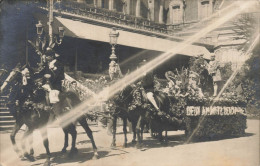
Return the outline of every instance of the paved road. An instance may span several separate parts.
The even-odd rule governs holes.
[[[170,140],[169,145],[165,147],[161,145],[155,140],[151,138],[149,134],[144,134],[144,148],[141,150],[135,149],[129,142],[129,148],[122,148],[123,142],[123,136],[121,127],[118,131],[119,133],[117,137],[117,147],[111,150],[110,145],[112,137],[107,134],[106,129],[96,125],[91,125],[99,152],[100,158],[97,160],[91,160],[93,154],[89,140],[83,131],[81,127],[77,128],[78,132],[77,145],[80,153],[72,159],[68,159],[66,155],[62,155],[58,152],[61,150],[63,143],[63,134],[61,128],[49,128],[49,133],[50,149],[53,156],[52,161],[52,165],[67,166],[81,165],[86,166],[99,166],[103,165],[108,166],[140,166],[138,165],[151,166],[155,165],[158,166],[217,166],[259,166],[259,120],[248,120],[248,127],[246,131],[246,136],[237,138],[229,138],[218,140],[192,143],[188,144],[184,144],[184,135],[183,131],[169,132]],[[34,142],[36,160],[35,162],[23,161],[19,160],[12,148],[9,139],[9,132],[0,132],[1,163],[5,163],[8,161],[12,161],[7,165],[18,166],[26,166],[30,165],[35,166],[44,164],[44,148],[42,144],[37,144],[37,140],[41,139],[39,132],[35,130],[34,135],[35,144]],[[17,139],[19,143],[23,133],[23,132],[18,132]],[[129,133],[128,138],[130,143],[132,135]],[[1,164],[4,166],[7,164]]]

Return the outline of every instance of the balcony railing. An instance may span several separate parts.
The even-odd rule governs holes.
[[[74,14],[98,20],[105,22],[112,23],[120,25],[125,25],[135,29],[138,29],[149,32],[154,32],[164,34],[168,34],[167,26],[165,24],[161,24],[151,21],[150,20],[145,18],[132,16],[122,12],[118,12],[114,10],[110,10],[103,8],[97,8],[96,6],[88,4],[83,3],[71,2],[60,2],[60,4],[59,5],[55,5],[56,7],[56,11],[60,14],[63,12]],[[46,9],[47,9],[46,6],[40,6],[42,7]],[[38,4],[41,5],[43,4]]]
[[[104,8],[100,8],[91,4],[82,3],[67,1],[63,1],[59,3],[57,3],[54,6],[56,10],[54,11],[61,15],[66,13],[73,14],[85,17],[103,22],[109,23],[116,24],[120,27],[120,25],[123,25],[135,30],[140,30],[141,32],[148,33],[155,33],[159,35],[163,35],[168,37],[170,36],[174,36],[178,35],[178,32],[182,31],[187,28],[188,28],[192,25],[198,23],[199,20],[187,22],[182,22],[178,24],[163,24],[157,23],[146,18],[140,17],[138,17],[114,10],[109,10]],[[213,19],[207,20],[203,21],[199,24],[197,26],[201,27],[201,24],[206,24]],[[44,5],[40,3],[38,5],[47,10],[46,6],[42,6]]]
[[[89,17],[95,19],[118,24],[130,26],[134,28],[163,33],[167,33],[166,25],[153,22],[148,19],[139,17],[137,17],[120,12],[110,10],[102,8],[98,8],[92,5],[86,4],[80,4],[76,2],[62,2],[60,5],[60,10],[63,11],[71,13]]]

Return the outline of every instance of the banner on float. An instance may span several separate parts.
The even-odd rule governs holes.
[[[245,108],[243,107],[236,107],[218,106],[207,107],[203,106],[187,106],[186,111],[186,115],[189,116],[209,115],[234,115],[239,113],[241,114],[245,114]]]

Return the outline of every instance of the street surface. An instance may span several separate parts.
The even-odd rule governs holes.
[[[161,166],[244,166],[259,166],[259,120],[248,120],[246,134],[245,136],[236,138],[224,138],[220,140],[216,140],[200,142],[193,142],[185,145],[184,131],[169,132],[169,145],[166,147],[161,145],[158,141],[151,138],[149,133],[144,133],[144,145],[143,149],[137,149],[131,145],[132,134],[128,134],[129,148],[123,148],[123,136],[122,127],[119,127],[117,131],[117,148],[111,149],[110,147],[112,136],[107,134],[107,130],[101,126],[95,125],[90,126],[93,131],[94,136],[98,149],[100,158],[97,160],[91,160],[93,153],[91,144],[86,134],[84,134],[82,127],[77,126],[78,135],[77,140],[77,147],[79,151],[75,157],[71,159],[60,153],[64,143],[63,138],[64,136],[61,128],[57,127],[49,128],[48,130],[50,149],[52,156],[52,165],[67,166],[81,165],[86,166],[139,166],[154,166],[152,165]],[[32,166],[43,165],[45,158],[45,150],[42,143],[38,144],[36,140],[42,138],[37,130],[34,133],[34,138],[35,162],[23,161],[19,160],[16,154],[11,147],[11,142],[9,138],[10,132],[5,131],[0,133],[1,161],[2,165],[5,166],[6,158],[15,158],[11,166]],[[23,130],[17,134],[17,142],[21,141]],[[10,151],[10,155],[2,154]],[[69,143],[71,143],[71,138],[69,138]]]

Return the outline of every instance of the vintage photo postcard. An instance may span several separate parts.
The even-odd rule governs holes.
[[[260,99],[260,38],[260,0],[255,0],[0,0],[0,166],[149,166],[260,166],[259,127]]]

